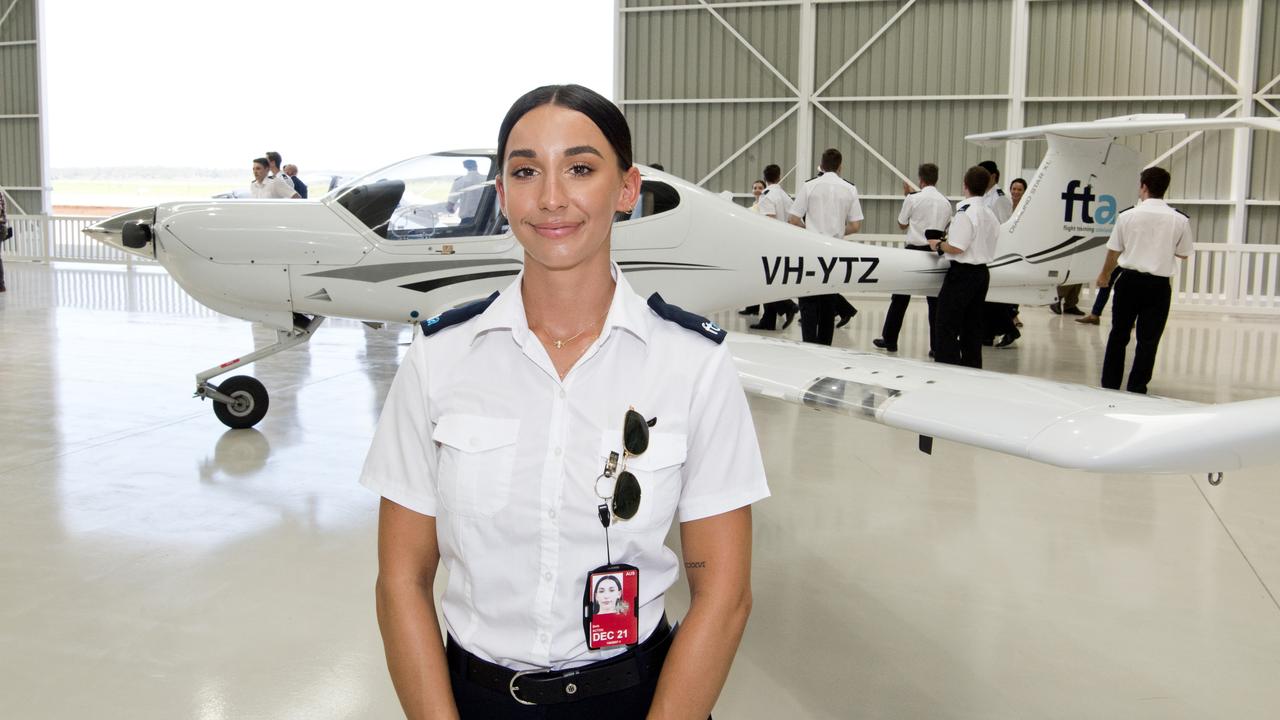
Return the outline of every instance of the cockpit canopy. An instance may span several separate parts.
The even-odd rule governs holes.
[[[485,153],[460,151],[440,153],[416,157],[374,172],[334,191],[333,200],[344,207],[378,235],[389,240],[417,240],[491,235],[502,232],[493,179],[493,156]]]
[[[325,200],[342,206],[380,237],[391,241],[453,239],[497,235],[508,231],[507,222],[501,213],[494,184],[496,170],[493,152],[476,150],[445,152],[419,156],[384,168],[352,181],[331,192]],[[665,182],[647,179],[642,183],[642,197],[631,214],[619,216],[618,221],[635,220],[669,211],[680,205],[679,193]]]

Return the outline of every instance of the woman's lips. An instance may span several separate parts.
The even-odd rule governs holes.
[[[560,239],[568,236],[574,233],[581,225],[580,223],[546,223],[542,224],[533,224],[533,227],[539,235],[552,239]]]

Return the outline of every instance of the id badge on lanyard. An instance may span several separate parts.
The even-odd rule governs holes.
[[[639,571],[636,567],[625,564],[609,564],[594,569],[588,575],[583,597],[583,622],[588,648],[594,650],[616,647],[636,645],[639,641],[639,616],[638,599]]]

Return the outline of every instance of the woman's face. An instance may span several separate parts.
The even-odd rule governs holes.
[[[598,583],[596,590],[595,599],[597,603],[602,609],[607,608],[613,608],[616,604],[621,594],[621,590],[618,584],[613,579],[605,579]]]
[[[1010,185],[1009,192],[1013,204],[1017,205],[1020,201],[1025,191],[1025,186],[1019,182],[1015,182]]]
[[[500,159],[504,166],[496,184],[502,210],[530,260],[554,271],[572,268],[609,251],[608,241],[615,211],[629,212],[637,201],[640,185],[639,171],[633,167],[625,173],[619,169],[617,156],[599,128],[584,114],[556,105],[543,105],[525,114],[513,128],[507,142],[507,157]]]
[[[758,200],[765,188],[764,184],[760,181],[756,181],[753,185],[752,191],[754,197]]]

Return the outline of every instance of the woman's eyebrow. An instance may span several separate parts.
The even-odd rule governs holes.
[[[508,156],[508,160],[518,157],[533,159],[536,159],[537,155],[532,149],[517,149],[511,151]]]
[[[602,154],[598,150],[591,146],[584,145],[568,148],[565,152],[566,157],[581,154],[592,154],[597,156],[603,158]]]

